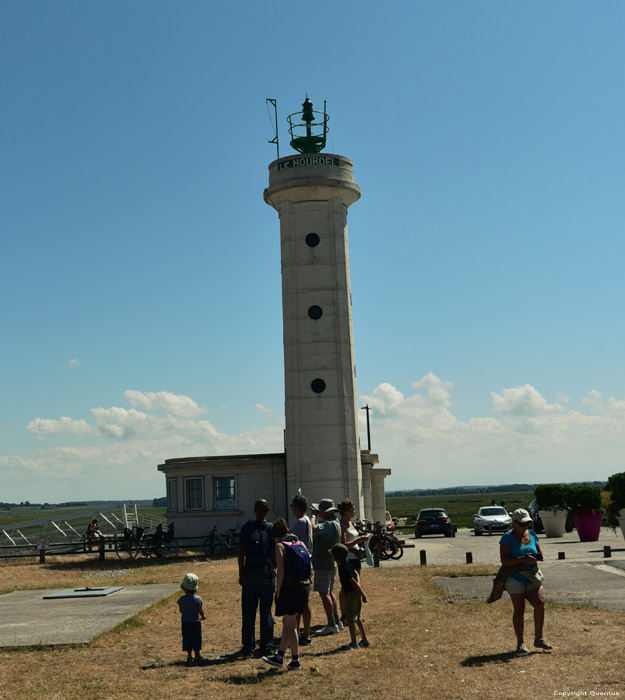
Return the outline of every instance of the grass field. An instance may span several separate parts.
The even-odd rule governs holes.
[[[452,520],[460,527],[473,527],[473,516],[481,506],[490,505],[491,499],[495,499],[498,505],[504,500],[506,509],[510,512],[518,508],[526,508],[534,497],[532,490],[525,492],[515,492],[486,494],[482,493],[476,494],[467,493],[441,496],[395,496],[386,498],[386,506],[393,517],[408,517],[408,525],[413,524],[420,509],[434,507],[442,507],[446,509]]]
[[[255,700],[304,696],[314,698],[339,697],[345,700],[419,700],[430,698],[453,700],[476,697],[485,700],[501,700],[525,697],[541,700],[567,694],[624,694],[622,651],[625,646],[623,615],[583,606],[547,605],[546,635],[555,647],[551,653],[535,652],[522,656],[515,655],[509,601],[492,604],[450,596],[431,584],[434,575],[493,575],[496,567],[409,567],[366,569],[361,580],[369,599],[363,611],[372,647],[348,652],[337,650],[346,640],[346,634],[316,639],[301,651],[302,670],[294,673],[269,668],[259,660],[239,661],[227,656],[239,648],[240,607],[235,560],[209,561],[202,557],[189,556],[181,560],[156,563],[144,560],[125,563],[74,559],[2,563],[0,567],[0,593],[23,588],[45,588],[93,585],[93,574],[107,574],[107,584],[126,586],[143,583],[178,583],[187,571],[197,572],[208,618],[203,625],[205,666],[185,667],[180,649],[179,617],[175,608],[176,593],[86,645],[0,649],[0,699],[5,700],[162,700],[181,699]],[[323,624],[323,613],[317,596],[311,596],[314,626]]]
[[[120,513],[121,506],[109,504],[83,506],[56,506],[47,508],[27,506],[18,506],[8,509],[0,510],[0,527],[7,528],[13,524],[25,521],[47,519],[54,520],[62,517],[69,520],[77,513],[88,512],[94,514],[101,512],[107,513],[113,511]],[[150,504],[139,504],[137,508],[139,512],[158,517],[164,517],[166,508],[155,508]]]

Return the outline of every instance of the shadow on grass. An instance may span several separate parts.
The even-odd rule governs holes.
[[[228,664],[242,660],[238,654],[233,654],[209,659],[203,659],[199,662],[188,663],[184,660],[179,660],[172,662],[161,663],[157,662],[141,666],[141,670],[150,670],[167,667],[185,667],[191,669],[210,667]],[[253,671],[244,674],[240,673],[234,673],[214,680],[225,684],[240,685],[253,685],[262,683],[264,679],[270,677],[286,672],[286,669],[272,668],[265,669],[267,670]]]
[[[504,653],[478,656],[468,657],[461,662],[461,666],[466,667],[479,667],[491,663],[495,664],[508,663],[515,659],[520,659],[527,658],[541,652],[530,652],[522,654],[513,651]]]

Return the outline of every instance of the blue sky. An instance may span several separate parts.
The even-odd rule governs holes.
[[[269,163],[276,156],[265,98],[277,98],[282,156],[290,152],[284,118],[299,109],[306,92],[319,110],[325,101],[331,118],[328,151],[351,157],[363,198],[350,209],[349,232],[358,389],[361,405],[371,404],[372,447],[392,472],[387,489],[533,481],[600,479],[625,468],[624,189],[625,58],[622,47],[625,6],[620,2],[393,2],[316,2],[313,10],[291,2],[83,2],[0,3],[1,107],[0,228],[2,232],[2,342],[0,346],[0,500],[53,501],[94,498],[148,498],[164,495],[164,480],[155,466],[170,457],[282,450],[283,408],[279,234],[277,214],[262,201]]]

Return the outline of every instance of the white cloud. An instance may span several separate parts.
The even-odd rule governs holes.
[[[582,399],[582,403],[587,406],[596,413],[603,414],[613,412],[625,412],[625,400],[618,400],[614,397],[609,397],[605,403],[602,396],[597,390],[592,390]]]
[[[62,417],[57,420],[36,418],[27,425],[27,430],[31,433],[38,436],[57,434],[85,434],[94,433],[95,429],[82,419],[74,420],[68,417]]]
[[[416,392],[405,396],[392,384],[382,383],[368,396],[361,397],[372,407],[371,422],[372,450],[380,455],[380,467],[391,467],[392,475],[386,482],[386,488],[430,488],[455,485],[530,482],[603,478],[616,471],[621,471],[625,444],[625,402],[613,398],[605,401],[594,391],[584,403],[601,409],[601,415],[589,415],[573,410],[565,410],[559,403],[550,403],[531,385],[502,390],[500,394],[492,394],[495,415],[461,420],[452,413],[451,385],[430,373],[412,385]],[[366,434],[366,418],[361,411],[360,420],[361,436]]]
[[[70,360],[68,364],[68,366],[71,368],[78,367],[80,366],[80,362],[77,358],[73,358],[75,359]]]
[[[393,470],[385,485],[391,489],[460,485],[606,478],[610,474],[622,470],[625,451],[625,401],[591,391],[581,401],[582,410],[563,409],[559,403],[549,403],[536,388],[526,385],[492,394],[494,414],[462,420],[453,414],[452,385],[430,373],[415,382],[406,395],[390,383],[382,383],[361,401],[371,406],[372,449],[380,455],[380,466]],[[63,417],[56,420],[36,418],[27,425],[28,432],[37,438],[39,446],[54,436],[54,445],[18,455],[0,456],[0,468],[16,500],[56,501],[88,497],[117,498],[126,496],[147,497],[164,493],[164,480],[155,467],[166,459],[187,456],[278,452],[283,450],[283,420],[262,429],[231,434],[222,432],[201,414],[206,413],[192,398],[165,392],[150,393],[131,391],[124,393],[132,407],[93,408],[91,421]],[[366,434],[366,414],[359,410],[361,436]]]
[[[0,455],[0,469],[5,477],[5,499],[59,502],[71,498],[91,498],[150,497],[164,493],[164,479],[156,467],[166,459],[189,456],[277,452],[283,450],[283,422],[279,421],[262,429],[231,434],[220,432],[209,420],[197,418],[207,412],[189,397],[164,392],[148,393],[128,391],[124,395],[133,407],[92,408],[92,426],[86,420],[63,417],[57,420],[36,418],[27,425],[28,432],[41,441],[57,435],[56,443],[64,434],[65,444],[36,449],[20,455]]]
[[[560,412],[564,410],[560,404],[548,404],[547,402],[536,389],[527,383],[526,385],[507,389],[503,389],[501,395],[491,392],[491,396],[493,401],[493,408],[495,413],[508,415],[523,416],[535,416]]]
[[[133,407],[146,411],[160,411],[169,415],[190,418],[196,417],[206,413],[206,410],[198,406],[194,400],[185,395],[174,394],[169,392],[141,392],[133,390],[128,390],[123,394]]]
[[[253,408],[263,413],[270,414],[272,413],[272,410],[266,407],[262,404],[260,403],[256,403]]]

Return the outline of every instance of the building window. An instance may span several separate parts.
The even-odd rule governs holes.
[[[167,496],[167,510],[170,512],[177,512],[178,508],[177,497],[177,478],[169,478],[166,480]]]
[[[312,391],[319,394],[323,392],[326,388],[326,384],[324,380],[320,378],[315,378],[311,383],[311,387]]]
[[[308,310],[308,315],[311,319],[316,320],[320,319],[323,314],[323,311],[321,307],[317,305],[312,305]]]
[[[306,243],[309,247],[316,247],[320,242],[320,238],[318,234],[313,232],[308,234],[307,235],[305,239]]]
[[[236,507],[235,490],[235,477],[214,477],[215,510],[233,509]]]
[[[202,510],[204,507],[204,481],[202,477],[196,477],[192,478],[184,478],[185,511],[196,510]]]

